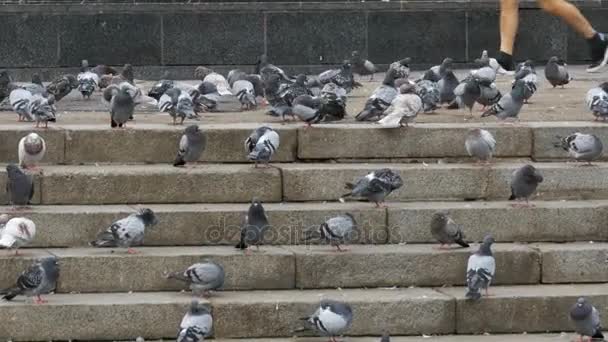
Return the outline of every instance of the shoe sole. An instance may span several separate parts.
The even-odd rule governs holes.
[[[592,68],[588,68],[586,71],[589,73],[597,73],[601,71],[608,63],[608,48],[606,48],[603,60],[602,61],[598,66]]]

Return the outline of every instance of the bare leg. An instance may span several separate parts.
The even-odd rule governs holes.
[[[552,15],[558,16],[568,23],[569,27],[570,26],[585,38],[587,39],[591,38],[595,35],[595,31],[589,22],[581,13],[578,8],[567,1],[563,0],[537,0],[541,8]]]
[[[501,0],[500,7],[500,32],[501,42],[500,51],[509,55],[513,55],[513,49],[516,35],[518,28],[518,24],[519,0]]]

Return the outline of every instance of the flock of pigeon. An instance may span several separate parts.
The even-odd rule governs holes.
[[[88,99],[97,89],[103,90],[103,98],[109,105],[111,127],[123,127],[131,119],[138,104],[149,103],[170,114],[175,125],[187,119],[200,120],[200,113],[215,110],[222,96],[236,96],[245,110],[257,108],[259,102],[267,102],[269,115],[298,118],[308,125],[345,119],[347,94],[362,85],[355,80],[353,73],[373,76],[377,69],[356,51],[340,68],[328,70],[315,77],[300,75],[293,78],[261,56],[254,74],[232,69],[227,78],[204,67],[197,67],[194,75],[203,81],[196,87],[167,79],[160,80],[146,95],[134,84],[132,66],[126,65],[120,74],[110,67],[101,65],[92,68],[83,60],[81,74],[63,76],[45,87],[37,75],[30,83],[14,83],[5,71],[0,72],[0,102],[7,98],[21,120],[36,121],[36,126],[57,120],[55,104],[76,88]],[[357,121],[373,121],[383,127],[396,128],[413,123],[419,112],[431,112],[445,104],[450,108],[467,108],[471,114],[476,102],[487,108],[481,117],[494,115],[500,119],[517,118],[522,108],[538,89],[538,80],[532,60],[518,65],[510,93],[503,95],[494,83],[497,74],[507,74],[485,51],[467,77],[459,81],[453,71],[453,61],[449,58],[431,68],[418,80],[409,80],[409,57],[391,64],[382,83],[368,99],[363,110],[355,116]],[[11,204],[17,209],[28,205],[34,194],[33,172],[38,169],[47,147],[43,138],[36,133],[30,133],[18,142],[19,164],[8,164],[7,194]],[[132,247],[142,245],[146,229],[157,224],[158,220],[152,209],[145,208],[109,225],[89,244],[94,247],[127,248],[127,253],[138,253]],[[35,297],[35,303],[43,303],[42,295],[54,291],[59,274],[59,261],[53,257],[38,261],[20,275],[14,287],[0,291],[6,301],[20,295]],[[349,191],[338,199],[343,203],[346,197],[361,197],[381,207],[386,197],[404,185],[398,173],[386,168],[374,171],[345,186]],[[311,329],[333,340],[346,332],[352,323],[353,311],[348,303],[324,300],[312,314],[304,319],[306,329]],[[469,257],[466,273],[467,287],[466,298],[480,300],[483,290],[487,293],[495,273],[495,260],[491,249],[494,239],[488,234],[474,254]],[[211,260],[205,260],[182,271],[168,274],[167,278],[187,282],[195,295],[209,296],[211,292],[222,288],[225,276],[223,266]],[[315,230],[306,232],[304,240],[319,239],[336,247],[337,251],[348,251],[340,246],[349,242],[357,226],[354,216],[348,213],[329,218]],[[250,254],[250,247],[263,245],[265,232],[272,227],[261,202],[254,199],[249,207],[237,247]],[[27,218],[0,215],[0,247],[15,250],[31,242],[35,238],[36,224]],[[279,133],[266,125],[253,130],[244,143],[248,160],[268,166],[279,145]],[[195,300],[181,322],[177,341],[200,341],[211,332],[213,321],[209,308]],[[577,132],[565,137],[558,137],[555,146],[564,149],[577,161],[590,163],[601,156],[603,145],[598,136]],[[544,180],[541,174],[533,165],[524,165],[512,174],[510,200],[518,200],[514,207],[530,207],[529,199]],[[195,124],[185,127],[173,166],[181,167],[197,162],[205,150],[207,138],[204,131]],[[455,243],[465,248],[469,247],[461,227],[445,212],[435,212],[431,218],[430,231],[443,248]],[[581,336],[602,337],[598,311],[583,298],[579,298],[569,312]],[[496,148],[496,140],[488,130],[474,128],[469,131],[464,143],[466,151],[479,162],[489,165]],[[587,92],[587,106],[598,119],[608,119],[608,81]],[[546,78],[553,87],[567,85],[571,80],[564,62],[555,57],[550,59],[545,69]],[[381,341],[389,341],[387,334]]]

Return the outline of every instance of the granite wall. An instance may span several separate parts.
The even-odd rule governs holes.
[[[377,64],[385,64],[409,55],[419,65],[437,63],[447,55],[459,62],[471,62],[486,47],[492,55],[498,46],[498,1],[483,0],[457,1],[422,0],[418,1],[304,1],[294,2],[276,1],[254,2],[221,1],[156,3],[152,1],[79,1],[74,3],[61,1],[15,3],[6,0],[0,3],[0,68],[61,68],[78,66],[82,58],[94,63],[116,64],[131,63],[137,66],[164,66],[190,69],[192,65],[249,65],[254,63],[258,54],[265,52],[275,64],[287,66],[314,66],[340,63],[353,50],[359,50]],[[516,57],[543,61],[556,54],[572,63],[583,63],[587,57],[586,43],[559,20],[539,10],[533,1],[522,1],[520,30],[516,50]],[[608,31],[608,0],[585,1],[574,1],[600,30]]]

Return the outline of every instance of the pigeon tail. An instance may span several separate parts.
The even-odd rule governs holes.
[[[174,273],[170,273],[165,277],[168,279],[173,279],[181,281],[187,282],[191,281],[185,276],[184,276],[183,272],[172,272]]]
[[[178,155],[173,163],[174,168],[175,167],[183,166],[187,163],[186,162],[183,157],[184,156]]]
[[[11,248],[14,244],[16,241],[16,239],[14,237],[7,234],[8,235],[4,235],[0,240],[0,249]]]
[[[17,295],[21,294],[21,289],[16,287],[15,288],[11,288],[3,290],[0,291],[0,294],[4,294],[5,295],[1,298],[8,301],[9,301],[16,297]]]
[[[470,287],[465,295],[466,298],[470,300],[474,300],[475,301],[480,299],[481,297],[481,291],[480,293],[479,289],[472,289]]]
[[[248,248],[248,245],[242,240],[237,244],[236,243],[235,248],[238,249],[244,250]]]
[[[470,245],[462,239],[459,239],[454,242],[456,243],[461,246],[461,247],[466,248],[470,247]]]
[[[604,341],[604,336],[601,331],[600,329],[597,329],[596,333],[592,336],[592,339],[599,339],[603,341]]]
[[[513,193],[513,191],[508,199],[510,201],[512,201],[516,199],[515,195]]]

